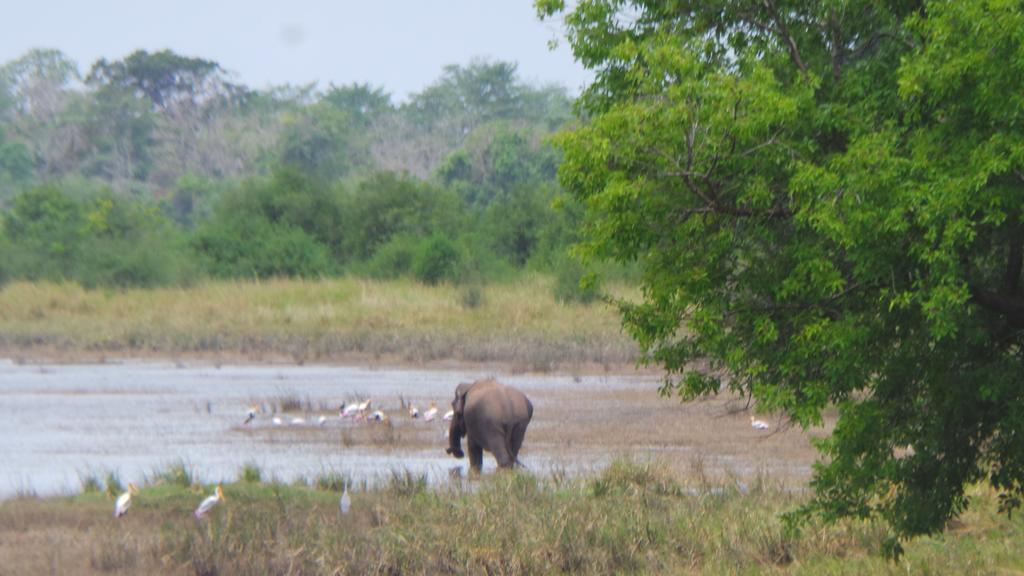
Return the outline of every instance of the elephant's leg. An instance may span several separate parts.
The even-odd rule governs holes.
[[[467,441],[467,446],[469,454],[469,459],[471,472],[480,472],[482,468],[483,454],[483,448],[471,441]]]
[[[518,425],[514,427],[511,437],[510,446],[512,459],[516,462],[518,462],[518,455],[525,436],[526,426],[524,425]]]
[[[498,468],[510,468],[514,465],[515,461],[510,449],[510,438],[506,436],[502,436],[494,447],[492,452],[497,462]]]

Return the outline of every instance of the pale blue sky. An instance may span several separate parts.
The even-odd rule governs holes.
[[[444,64],[467,64],[473,56],[517,62],[522,79],[536,83],[559,83],[575,94],[591,77],[572,58],[562,36],[561,22],[538,21],[531,0],[366,0],[362,1],[292,0],[163,0],[29,0],[5,5],[0,23],[0,63],[7,62],[36,47],[59,49],[76,61],[84,74],[97,58],[120,59],[136,49],[157,50],[168,48],[184,55],[211,59],[236,75],[235,79],[256,89],[283,83],[304,84],[315,80],[322,89],[330,83],[368,82],[385,88],[399,99],[437,79]],[[548,49],[549,39],[561,40],[555,52]]]

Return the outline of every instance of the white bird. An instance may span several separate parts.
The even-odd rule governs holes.
[[[276,416],[272,418],[272,422],[274,426],[281,426],[283,423],[282,418]]]
[[[360,409],[360,404],[349,404],[343,403],[339,411],[340,416],[343,418],[351,418],[356,416]]]
[[[454,415],[454,411],[452,410],[447,411],[443,417],[444,422],[445,421],[450,421],[452,420]]]
[[[197,519],[203,518],[216,504],[223,500],[226,500],[220,485],[216,487],[215,493],[203,500],[199,506],[195,511],[194,514]]]
[[[133,483],[129,483],[127,491],[120,495],[116,501],[114,515],[115,519],[125,515],[130,507],[132,494],[137,493],[137,488]]]
[[[370,415],[369,419],[374,421],[381,422],[387,420],[386,414],[381,410],[376,410]]]
[[[254,420],[259,410],[257,406],[253,405],[249,407],[249,408],[246,420],[245,419],[244,424],[249,424],[253,420]]]
[[[370,408],[371,404],[371,400],[367,398],[367,400],[358,405],[358,411],[362,412],[366,412]]]
[[[765,430],[769,429],[769,424],[761,420],[755,419],[754,416],[750,416],[750,420],[752,428],[759,430]]]
[[[430,422],[436,417],[438,409],[435,402],[431,402],[430,406],[423,416],[425,421]]]
[[[298,417],[293,417],[290,422],[290,425],[296,426],[305,425],[306,422],[304,418]]]
[[[327,417],[323,415],[320,415],[317,420],[318,425],[322,427],[323,426],[324,426],[327,420]]]
[[[339,507],[342,515],[348,514],[351,505],[351,501],[349,495],[346,482],[344,490],[339,502]]]
[[[409,416],[414,419],[418,419],[420,417],[420,413],[418,408],[414,405],[410,405],[408,411]]]

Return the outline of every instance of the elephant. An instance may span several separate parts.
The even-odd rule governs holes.
[[[532,403],[522,392],[512,387],[501,384],[494,379],[485,379],[470,383],[461,383],[457,387],[452,405],[453,414],[449,430],[450,445],[445,452],[461,459],[464,455],[460,441],[465,435],[471,470],[478,473],[482,466],[483,450],[491,451],[500,468],[510,468],[519,463],[518,454],[533,413]]]

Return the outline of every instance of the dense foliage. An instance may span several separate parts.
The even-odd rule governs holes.
[[[384,90],[367,85],[278,87],[260,91],[236,84],[217,62],[165,52],[137,51],[120,60],[100,59],[83,76],[75,63],[56,50],[34,50],[0,68],[0,279],[65,279],[106,286],[175,284],[201,277],[329,276],[350,273],[382,277],[412,276],[426,283],[476,281],[530,267],[550,270],[572,241],[578,209],[556,210],[552,204],[561,194],[554,176],[559,157],[546,138],[571,120],[571,100],[561,87],[533,87],[518,80],[515,63],[480,61],[446,67],[438,80],[398,105]]]
[[[807,509],[830,518],[881,516],[902,536],[938,531],[969,504],[964,486],[984,481],[998,491],[1007,510],[1019,506],[1024,488],[1024,295],[1020,287],[1024,238],[1024,7],[1012,1],[740,0],[581,0],[568,7],[560,0],[537,0],[541,16],[565,15],[570,45],[579,60],[597,74],[580,101],[592,122],[562,137],[561,183],[586,207],[585,248],[593,255],[640,263],[644,301],[621,304],[626,326],[642,345],[648,361],[664,366],[670,374],[663,389],[692,397],[728,388],[752,395],[763,410],[781,410],[802,426],[815,425],[828,406],[838,406],[840,418],[834,434],[820,444],[824,455],[813,480],[817,498]],[[711,371],[696,368],[701,358],[711,358]]]

